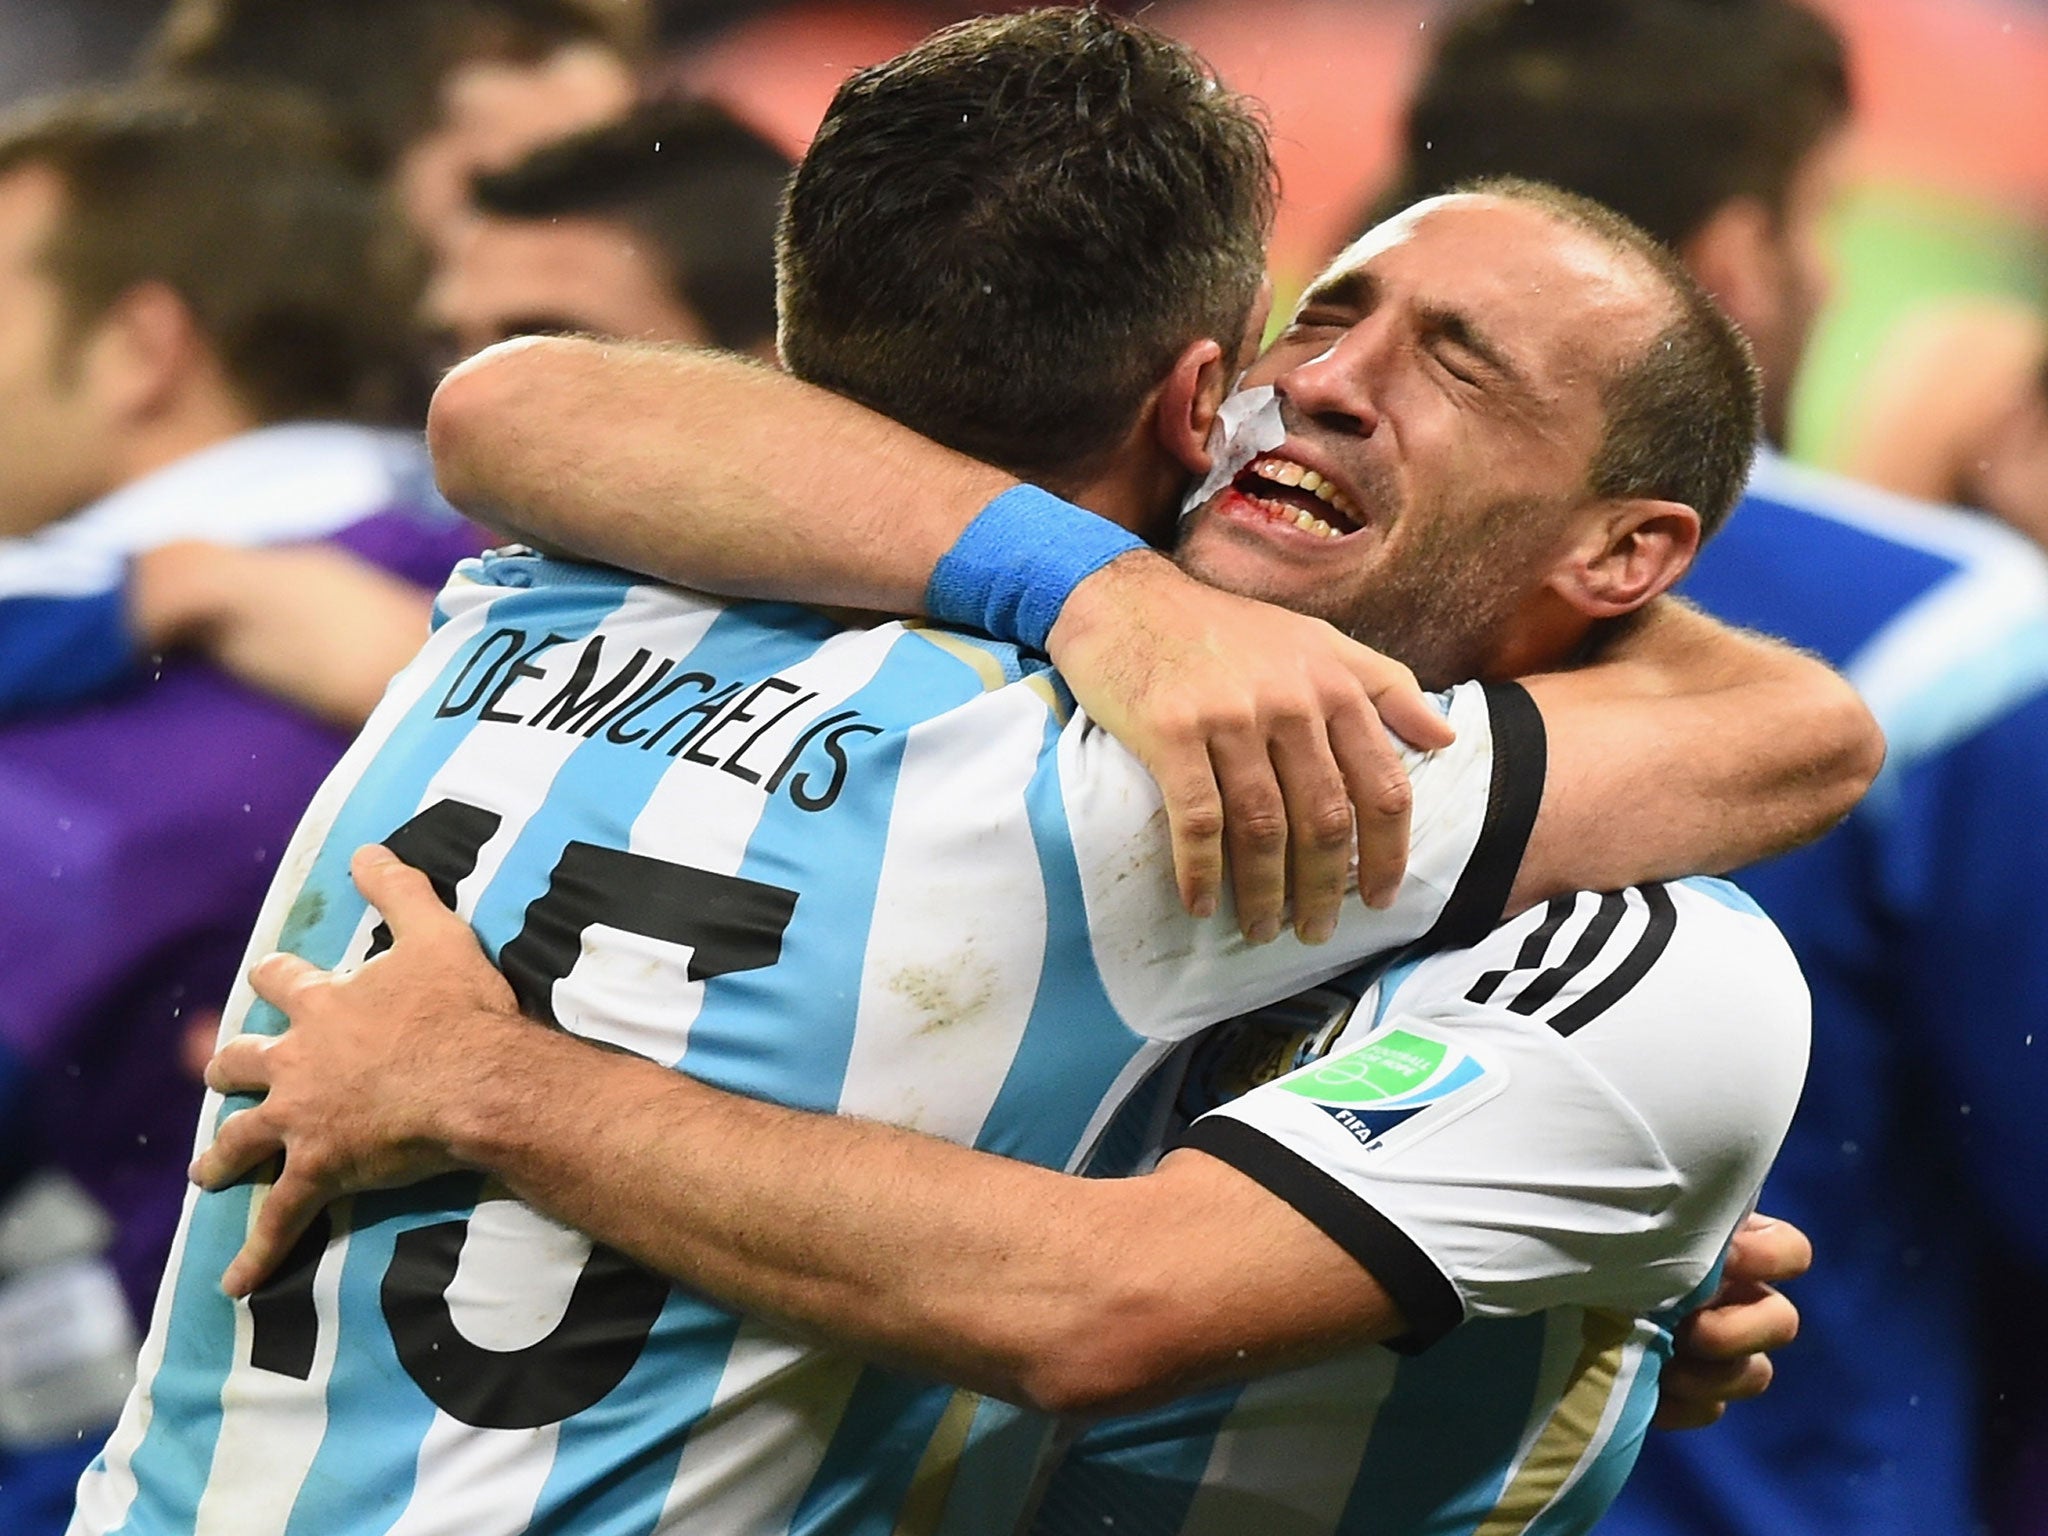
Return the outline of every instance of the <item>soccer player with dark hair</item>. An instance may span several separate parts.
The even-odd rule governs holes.
[[[518,335],[574,333],[720,347],[772,359],[776,326],[774,234],[791,162],[783,152],[714,102],[661,100],[646,104],[622,119],[542,147],[513,167],[477,178],[474,195],[477,213],[448,249],[426,294],[428,316],[461,356]]]
[[[515,481],[609,421],[592,473],[629,481],[681,452],[709,479],[708,516],[732,507],[831,566],[870,538],[861,510],[879,493],[909,508],[890,580],[919,588],[979,504],[995,499],[945,558],[940,608],[1010,637],[893,622],[850,626],[776,603],[724,603],[604,569],[521,555],[481,563],[443,593],[444,623],[310,816],[257,943],[352,967],[387,941],[344,873],[353,846],[386,836],[478,922],[525,1006],[562,1027],[650,1057],[734,1090],[896,1123],[1025,1160],[988,1166],[1027,1174],[1078,1165],[1137,1082],[1201,1027],[1415,938],[1488,934],[1504,905],[1746,853],[1836,812],[1867,764],[1864,739],[1808,665],[1665,611],[1569,677],[1451,689],[1456,739],[1336,630],[1194,585],[1111,524],[783,377],[690,352],[597,349],[633,370],[711,370],[696,434],[585,373],[590,347],[528,342],[527,357],[570,359],[568,389],[536,390],[556,420],[514,451],[462,430],[501,372],[472,364],[439,421],[472,486],[495,455]],[[325,1218],[253,1300],[224,1298],[216,1277],[251,1232],[277,1237],[322,1174],[295,1146],[259,1210],[246,1186],[198,1198],[125,1422],[81,1490],[81,1531],[206,1524],[386,1531],[437,1519],[474,1530],[625,1528],[760,1531],[930,1524],[953,1481],[983,1515],[1014,1520],[1028,1495],[1041,1423],[740,1318],[554,1226],[470,1174],[361,1196]],[[1640,239],[1544,192],[1503,187],[1420,211],[1348,262],[1268,366],[1291,442],[1250,449],[1204,523],[1207,556],[1252,582],[1411,569],[1475,534],[1524,556],[1506,610],[1484,593],[1489,675],[1555,661],[1664,587],[1740,480],[1744,430],[1682,492],[1637,473],[1588,489],[1620,382],[1672,340],[1699,359],[1686,388],[1733,424],[1752,416],[1740,346]],[[894,141],[905,179],[849,177],[843,217],[924,252],[950,216],[982,315],[1003,314],[1002,279],[1073,302],[954,337],[1017,369],[1036,348],[1069,349],[1079,377],[1108,375],[1114,420],[1051,410],[1007,446],[1024,463],[1057,431],[1068,459],[1044,471],[1086,505],[1151,524],[1206,458],[1261,280],[1220,211],[1260,217],[1271,194],[1257,127],[1182,48],[1095,11],[1046,11],[967,24],[848,84],[839,101]],[[1367,905],[1341,890],[1356,798],[1381,781],[1332,775],[1344,827],[1297,870],[1296,937],[1281,937],[1276,861],[1260,858],[1237,922],[1198,890],[1193,915],[1176,901],[1159,789],[1066,699],[1042,648],[1143,662],[1120,598],[1150,592],[1136,622],[1317,683],[1348,761],[1383,743],[1365,698],[1439,749],[1412,753],[1414,854],[1396,889],[1371,838]],[[1503,1008],[1532,1085],[1539,1055],[1598,1100],[1568,1040],[1668,946],[1728,922],[1762,933],[1735,1023],[1754,1046],[1746,1103],[1713,1100],[1743,1127],[1691,1176],[1654,1166],[1576,1236],[1635,1201],[1675,1215],[1676,1261],[1628,1301],[1700,1284],[1733,1226],[1797,1071],[1796,983],[1757,918],[1688,892],[1674,938],[1659,896],[1618,897],[1531,921],[1570,950]],[[1425,1335],[1453,1321],[1449,1280],[1333,1242],[1220,1158],[1195,1153],[1134,1188],[1198,1219],[1155,1258],[1205,1296],[1239,1243],[1306,1243],[1321,1278],[1248,1334],[1237,1310],[1157,1359],[1167,1386],[1287,1358],[1319,1301],[1343,1305],[1350,1339]],[[847,366],[893,357],[913,415],[939,375],[961,392],[959,432],[995,443],[1009,380],[978,380],[893,345],[922,316],[885,303]],[[1148,274],[1114,343],[1156,356],[1155,374],[1089,365],[1098,296]],[[673,1121],[618,1100],[576,1135],[638,1127],[630,1177],[666,1164]],[[857,1261],[879,1280],[913,1254],[942,1268],[956,1256],[901,1229]],[[1050,1405],[1139,1389],[1053,1373],[1007,1386]],[[1508,1085],[1503,1059],[1432,1082],[1471,1111]],[[1093,178],[1100,216],[1075,239],[1049,194]],[[766,393],[789,413],[768,457],[737,423]],[[860,162],[862,143],[821,134],[811,192]],[[1825,742],[1785,740],[1790,694],[1830,714]],[[230,1018],[256,1047],[282,1022],[266,1005]],[[915,1328],[862,1340],[888,1358],[918,1358]],[[847,485],[791,512],[791,485],[845,474]],[[1001,557],[1038,531],[1039,561],[1020,584]],[[1224,233],[1222,248],[1162,260],[1192,230]],[[261,1111],[213,1146],[222,1159],[262,1135]],[[1053,112],[975,112],[1027,88]],[[1401,428],[1372,437],[1372,375]],[[761,1254],[829,1232],[755,1232]],[[833,1170],[750,1143],[788,1174]],[[1562,1155],[1545,1170],[1574,1191],[1581,1166]],[[1674,749],[1673,728],[1706,718],[1713,731]],[[851,1118],[818,1120],[827,1135],[880,1131]],[[883,473],[848,440],[880,433]],[[861,1177],[850,1215],[892,1184]]]
[[[1766,449],[1729,528],[1704,556],[1686,591],[1715,614],[1826,656],[1857,685],[1885,728],[1891,751],[1877,788],[1842,828],[1820,843],[1741,877],[1798,952],[1814,995],[1814,1077],[1765,1201],[1811,1232],[1826,1261],[1803,1290],[1799,1363],[1769,1400],[1724,1433],[1658,1442],[1607,1528],[1625,1536],[1892,1536],[1971,1527],[1977,1494],[1980,1335],[1972,1287],[1989,1228],[2038,1266],[2048,1263],[2048,1222],[2037,1193],[2048,1178],[2048,1059],[2033,1042],[2048,994],[2048,568],[2024,541],[1979,520],[1792,465]],[[1663,237],[1751,340],[1763,367],[1768,435],[1781,439],[1795,374],[1827,285],[1824,221],[1839,174],[1852,101],[1844,43],[1828,20],[1794,0],[1597,0],[1538,6],[1490,0],[1447,16],[1407,117],[1403,193],[1422,193],[1480,173],[1536,175],[1606,201]]]

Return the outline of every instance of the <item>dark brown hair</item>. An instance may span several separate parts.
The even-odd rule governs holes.
[[[476,179],[476,202],[486,212],[524,220],[572,215],[613,219],[630,227],[651,244],[678,301],[702,320],[716,345],[746,351],[772,339],[776,330],[774,240],[782,193],[793,164],[781,150],[716,104],[699,99],[648,102],[618,122],[587,130],[538,149],[517,166]]]
[[[413,320],[422,271],[410,238],[378,189],[346,166],[325,120],[297,101],[257,93],[148,90],[77,93],[23,106],[0,120],[0,174],[43,165],[60,177],[65,192],[61,221],[41,259],[62,293],[73,335],[81,334],[125,292],[140,284],[161,281],[184,299],[246,407],[262,421],[320,417],[382,420],[395,409],[415,347]]]
[[[537,63],[566,45],[593,42],[634,58],[648,30],[648,0],[176,0],[145,50],[145,66],[154,77],[283,88],[304,92],[331,114],[370,174],[385,175],[405,149],[442,119],[442,84],[453,70],[473,60]]]
[[[1830,23],[1795,0],[1476,0],[1431,26],[1437,50],[1412,96],[1403,131],[1403,169],[1392,202],[1398,207],[1479,176],[1513,175],[1553,184],[1615,208],[1660,240],[1679,246],[1731,197],[1747,195],[1782,213],[1793,179],[1814,148],[1845,122],[1852,102],[1845,45]]]
[[[779,237],[782,354],[792,372],[870,405],[942,442],[1032,478],[1059,483],[1090,467],[1128,432],[1145,397],[1189,342],[1213,336],[1234,353],[1262,278],[1275,186],[1263,125],[1247,102],[1218,87],[1192,51],[1136,23],[1088,8],[1047,8],[957,24],[843,84],[791,184]]]

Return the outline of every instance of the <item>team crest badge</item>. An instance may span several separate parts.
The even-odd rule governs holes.
[[[1395,1028],[1280,1082],[1277,1087],[1317,1104],[1362,1144],[1371,1144],[1430,1109],[1478,1085],[1489,1073],[1474,1057],[1448,1043]]]

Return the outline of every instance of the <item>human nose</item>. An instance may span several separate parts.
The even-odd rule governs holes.
[[[1286,370],[1275,382],[1276,393],[1297,412],[1328,429],[1368,437],[1378,426],[1376,349],[1368,323],[1350,327],[1323,352]]]

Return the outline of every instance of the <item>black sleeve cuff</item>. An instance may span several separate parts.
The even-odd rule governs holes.
[[[1308,1219],[1363,1266],[1399,1306],[1409,1329],[1400,1338],[1388,1341],[1388,1347],[1405,1354],[1417,1353],[1440,1339],[1463,1320],[1463,1305],[1454,1287],[1422,1249],[1384,1215],[1321,1170],[1242,1121],[1229,1116],[1211,1114],[1190,1125],[1176,1143],[1212,1156],[1245,1174]]]
[[[1543,718],[1534,701],[1518,683],[1485,684],[1493,747],[1488,806],[1474,852],[1435,925],[1417,946],[1424,950],[1469,947],[1500,923],[1542,800],[1547,762],[1547,746]]]

